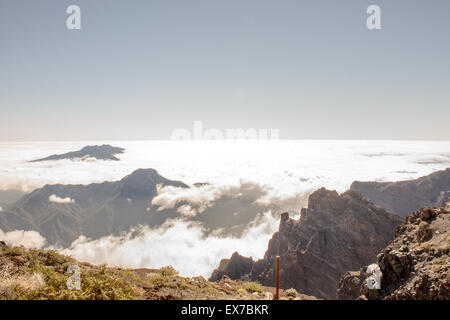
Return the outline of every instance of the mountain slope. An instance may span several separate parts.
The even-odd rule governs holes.
[[[392,212],[404,217],[414,211],[424,207],[441,206],[445,203],[450,196],[450,167],[445,170],[436,172],[429,175],[413,180],[394,182],[364,182],[354,181],[349,189],[357,191],[376,204]]]
[[[163,223],[169,215],[158,215],[150,214],[148,210],[152,200],[157,194],[158,186],[171,186],[181,188],[189,188],[182,182],[169,180],[159,175],[155,169],[139,169],[119,181],[85,185],[47,185],[24,196],[14,205],[4,208],[0,217],[0,229],[4,231],[23,230],[34,230],[40,232],[50,244],[59,245],[66,247],[81,235],[93,238],[119,233],[139,224],[154,225]]]
[[[237,281],[226,279],[213,284],[202,277],[182,277],[170,266],[157,269],[136,269],[114,268],[103,266],[97,266],[81,262],[50,250],[29,250],[19,247],[9,247],[4,243],[0,241],[0,300],[91,300],[171,300],[175,299],[204,300],[220,299],[227,300],[264,300],[273,298],[274,288],[262,286],[256,283]],[[67,285],[68,278],[76,274],[67,273],[68,267],[77,268],[80,276],[79,289],[70,289]],[[283,299],[311,300],[316,298],[299,294],[293,295],[282,290],[279,295]]]
[[[329,191],[322,188],[310,195],[308,207],[301,210],[301,218],[297,221],[289,218],[287,213],[282,215],[279,228],[270,241],[264,258],[255,262],[251,262],[247,259],[233,255],[232,260],[222,261],[219,268],[213,273],[211,280],[216,280],[225,274],[231,277],[236,278],[256,280],[266,285],[273,285],[275,278],[275,272],[274,263],[276,256],[280,256],[280,284],[283,289],[292,287],[303,293],[326,299],[334,299],[339,280],[345,272],[367,264],[375,259],[377,252],[389,242],[396,226],[401,223],[401,218],[392,214],[368,201],[357,192],[349,191],[339,195],[334,191]],[[243,270],[241,274],[236,273],[237,270]],[[237,265],[233,266],[234,260]],[[228,271],[233,269],[234,273]]]
[[[119,181],[84,185],[47,185],[24,196],[15,204],[4,206],[0,216],[0,230],[5,232],[17,230],[37,230],[52,245],[67,247],[81,235],[95,240],[105,236],[127,233],[139,226],[158,227],[170,219],[182,219],[201,224],[205,235],[211,233],[221,236],[241,236],[255,219],[269,211],[276,217],[281,210],[275,205],[261,203],[257,201],[266,194],[262,187],[249,183],[243,183],[239,186],[221,190],[209,185],[190,187],[182,182],[170,180],[163,177],[154,169],[139,169]],[[161,195],[158,201],[153,201],[157,195]]]

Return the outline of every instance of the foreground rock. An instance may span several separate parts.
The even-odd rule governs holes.
[[[348,272],[341,280],[338,291],[339,298],[344,299],[433,299],[446,300],[450,299],[450,210],[449,206],[440,208],[429,208],[418,210],[406,218],[405,222],[396,229],[393,241],[384,249],[380,252],[377,258],[377,265],[382,274],[380,279],[381,289],[370,289],[367,280],[370,276],[363,267],[360,271]]]
[[[445,170],[436,172],[427,176],[414,180],[394,182],[363,182],[355,181],[349,189],[357,191],[376,204],[392,212],[404,217],[412,212],[421,208],[436,206],[440,207],[445,204],[450,196],[450,168]]]
[[[253,259],[241,256],[238,252],[234,252],[230,259],[223,259],[220,263],[219,267],[214,271],[209,280],[212,281],[217,281],[221,280],[224,276],[228,277],[232,279],[238,279],[242,277],[242,275],[248,275],[252,270],[254,263]]]
[[[348,191],[340,195],[322,188],[313,193],[309,198],[308,208],[301,209],[301,218],[297,221],[289,218],[287,213],[282,215],[278,232],[273,235],[263,259],[254,262],[247,258],[240,257],[236,254],[229,260],[222,261],[210,279],[215,280],[224,274],[234,279],[249,279],[267,285],[273,286],[275,282],[275,257],[280,255],[280,286],[285,289],[292,287],[305,294],[327,299],[335,299],[337,287],[340,279],[347,270],[357,269],[374,261],[378,252],[389,243],[392,238],[395,227],[401,223],[401,218],[373,204],[356,192]]]

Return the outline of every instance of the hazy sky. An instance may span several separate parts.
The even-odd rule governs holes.
[[[175,128],[191,129],[194,120],[202,120],[205,128],[279,128],[282,139],[450,139],[450,0],[419,1],[345,0],[180,0],[128,1],[96,0],[42,0],[36,1],[0,0],[0,140],[168,139]],[[81,6],[82,30],[67,30],[66,25],[66,8],[72,4]],[[367,7],[372,4],[380,5],[382,30],[369,31],[366,26]]]

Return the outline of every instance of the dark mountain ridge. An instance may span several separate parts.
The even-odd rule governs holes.
[[[352,190],[357,191],[376,204],[392,212],[404,217],[412,212],[421,208],[437,206],[438,207],[443,206],[450,196],[450,167],[445,170],[438,171],[426,176],[413,180],[393,182],[363,182],[357,181],[353,182],[350,188]]]
[[[55,154],[45,158],[29,161],[32,162],[37,162],[68,159],[70,160],[90,158],[94,158],[98,160],[107,160],[120,161],[115,155],[123,153],[125,149],[118,147],[114,147],[110,145],[106,145],[86,146],[80,150],[57,155]]]
[[[20,230],[34,230],[40,232],[47,240],[51,244],[67,246],[79,236],[84,235],[88,237],[97,238],[111,234],[117,234],[122,231],[127,231],[132,227],[141,224],[153,225],[163,223],[167,216],[149,214],[148,209],[151,205],[151,201],[157,194],[157,186],[170,186],[182,188],[189,188],[182,182],[169,180],[159,175],[155,169],[139,169],[119,181],[113,182],[96,183],[88,185],[47,185],[24,196],[14,205],[6,207],[0,216],[0,229],[5,231]],[[70,203],[51,201],[51,196],[55,196],[59,199],[70,199]]]
[[[153,199],[158,195],[158,189],[168,186],[179,188],[190,188],[185,183],[164,178],[155,169],[139,169],[119,181],[89,184],[90,185],[47,185],[24,196],[14,204],[5,206],[0,217],[0,229],[4,231],[25,230],[36,230],[52,245],[67,247],[81,235],[94,239],[112,235],[116,236],[139,226],[158,227],[171,218],[200,222],[204,226],[205,235],[213,231],[217,235],[230,236],[240,236],[257,216],[270,210],[275,216],[281,211],[276,205],[259,204],[257,200],[266,194],[258,185],[245,183],[222,193],[206,205],[195,203],[183,197],[177,200],[173,207],[164,207],[163,204],[153,203]],[[191,216],[184,216],[183,207],[201,212]],[[207,185],[192,188],[208,187]],[[203,210],[198,209],[204,205]]]

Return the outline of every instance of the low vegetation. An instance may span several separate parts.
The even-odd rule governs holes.
[[[70,257],[60,255],[56,251],[46,250],[26,249],[22,247],[0,247],[0,299],[15,300],[120,300],[151,299],[165,300],[170,299],[243,299],[272,299],[274,288],[263,287],[260,283],[252,282],[235,281],[225,278],[217,282],[210,282],[202,277],[182,277],[173,267],[168,266],[157,269],[128,269],[103,266],[95,266],[88,263],[81,263]],[[79,282],[73,281],[77,276],[79,270]],[[286,293],[282,290],[282,297],[286,297]],[[304,295],[305,299],[311,298]]]
[[[8,275],[2,274],[0,278],[0,298],[7,299],[50,299],[54,300],[67,299],[89,300],[98,299],[106,300],[135,299],[139,297],[139,290],[120,270],[107,268],[105,266],[95,267],[88,264],[79,264],[71,258],[60,255],[54,251],[32,250],[17,247],[3,250],[0,262],[4,268],[9,269],[13,273]],[[68,274],[65,270],[74,265],[80,269],[80,289],[68,289],[67,280],[75,274]]]
[[[436,258],[433,260],[433,264],[438,265],[445,265],[446,261],[446,257],[439,257],[441,258]]]
[[[259,293],[263,292],[263,288],[259,283],[255,282],[245,282],[242,287],[242,289],[243,289],[250,293]]]
[[[421,244],[421,247],[424,251],[428,253],[432,253],[435,249],[433,245],[434,244],[432,244],[428,242]]]
[[[409,247],[409,249],[414,249],[420,246],[420,244],[416,242],[412,243]]]
[[[173,276],[178,275],[178,271],[177,271],[171,266],[166,266],[161,268],[160,267],[159,271],[162,276]]]
[[[292,288],[287,290],[286,289],[286,294],[288,298],[294,299],[296,298],[298,293],[297,292],[294,288]]]

